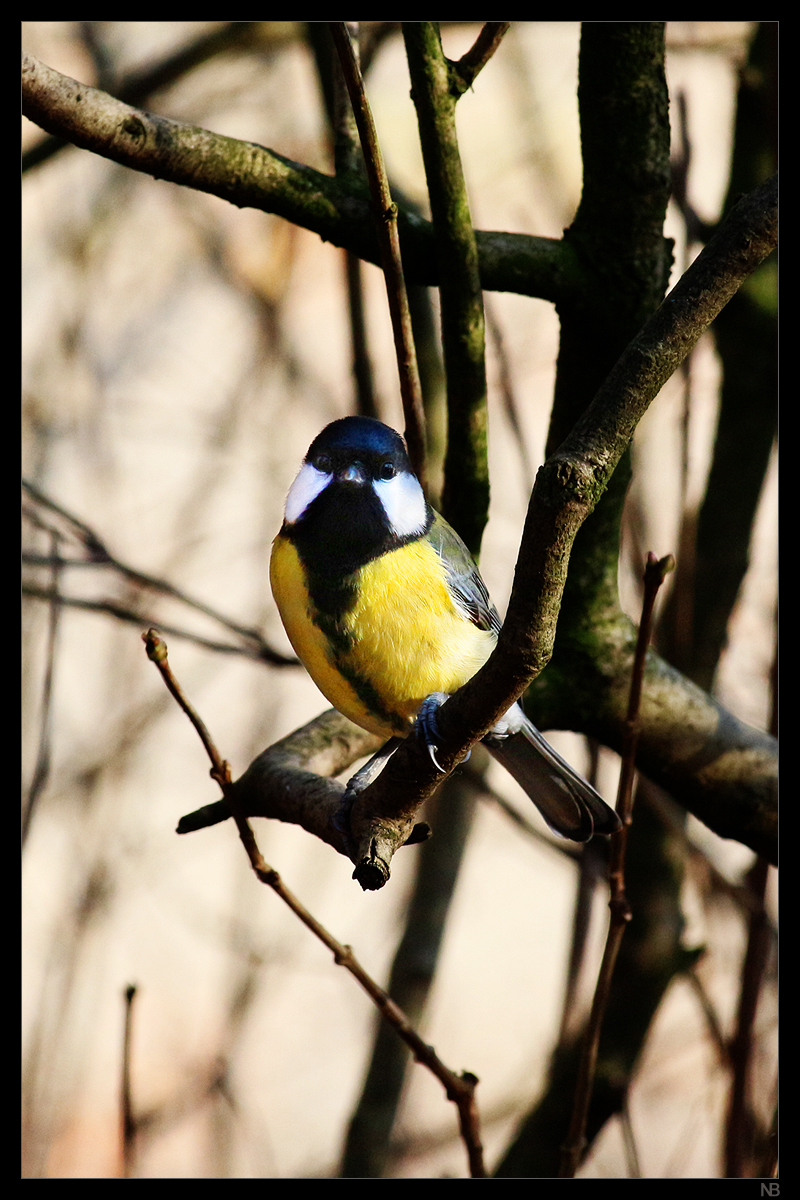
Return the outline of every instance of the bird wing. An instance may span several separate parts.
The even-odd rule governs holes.
[[[490,598],[487,588],[469,551],[457,532],[438,514],[436,514],[428,536],[444,566],[448,588],[456,605],[466,618],[479,628],[499,634],[502,622]]]
[[[606,835],[616,832],[621,826],[619,818],[590,784],[561,757],[523,713],[519,705],[514,705],[506,715],[509,732],[500,736],[486,735],[484,742],[491,753],[520,784],[539,809],[550,827],[562,836],[580,842],[586,841],[595,833]]]

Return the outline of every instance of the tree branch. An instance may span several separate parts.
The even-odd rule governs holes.
[[[442,503],[444,516],[455,527],[473,554],[477,557],[489,510],[489,486],[487,440],[487,396],[483,300],[478,267],[477,248],[455,127],[456,100],[451,91],[449,65],[442,48],[438,26],[430,22],[404,23],[403,30],[436,239],[436,253],[439,266],[442,336],[447,383],[448,435]]]
[[[68,78],[23,52],[22,86],[24,115],[42,128],[78,146],[147,175],[217,196],[239,207],[250,207],[274,214],[319,235],[323,240],[352,251],[364,260],[380,266],[380,251],[370,215],[368,191],[355,181],[331,177],[255,144],[224,136],[131,107],[101,91]],[[555,301],[567,290],[577,292],[591,285],[574,250],[558,240],[504,232],[476,232],[482,287],[487,290],[509,291]],[[432,224],[410,209],[399,205],[399,226],[406,282],[435,287],[439,281]]]
[[[298,660],[292,655],[281,654],[267,643],[258,629],[242,625],[163,579],[139,571],[112,554],[95,530],[56,502],[28,480],[22,479],[22,487],[40,508],[23,506],[23,515],[40,527],[70,538],[77,543],[85,557],[79,559],[51,556],[49,560],[39,561],[34,556],[23,554],[23,561],[35,566],[79,567],[111,570],[114,574],[137,587],[174,599],[218,623],[241,639],[239,645],[212,641],[188,630],[166,625],[128,608],[109,598],[96,600],[66,595],[58,588],[43,588],[23,582],[23,593],[35,598],[88,610],[105,612],[120,620],[139,624],[154,624],[161,630],[225,653],[238,653],[278,666],[298,666]]]
[[[340,853],[346,854],[345,837],[336,830],[334,818],[342,802],[345,787],[333,778],[348,768],[359,758],[373,753],[380,746],[380,739],[355,725],[332,708],[268,748],[252,762],[245,773],[231,787],[244,817],[260,816],[297,824],[329,844]],[[230,816],[230,809],[225,801],[217,801],[181,818],[176,832],[184,834],[219,823]]]
[[[529,507],[508,611],[496,650],[481,670],[439,710],[437,718],[442,739],[437,757],[448,773],[516,700],[550,660],[572,542],[580,526],[595,507],[647,407],[736,289],[777,244],[777,180],[776,176],[740,201],[712,240],[620,358],[587,411],[564,442],[539,471]],[[383,773],[355,804],[351,821],[365,862],[378,852],[380,870],[389,870],[387,854],[396,836],[400,845],[412,826],[415,806],[430,794],[441,780],[425,752],[410,737],[392,758]],[[364,801],[382,813],[380,846],[360,823],[360,805]],[[725,764],[717,757],[716,785],[725,787]],[[682,769],[693,775],[697,765],[684,759]],[[774,858],[775,848],[767,828],[768,857]],[[648,756],[647,728],[642,734],[642,755]],[[729,717],[729,731],[747,728]]]
[[[510,26],[510,22],[486,22],[472,47],[458,61],[450,63],[451,88],[458,97],[471,88],[477,75],[481,72],[496,51]]]
[[[401,256],[397,221],[398,211],[391,194],[375,125],[365,90],[357,55],[344,22],[332,22],[330,28],[348,91],[358,131],[372,199],[373,217],[381,249],[381,259],[393,332],[405,423],[405,434],[411,463],[423,489],[427,494],[427,472],[425,450],[425,423],[419,374]]]
[[[271,888],[309,929],[333,952],[335,962],[349,971],[366,991],[383,1016],[409,1047],[417,1060],[425,1065],[443,1084],[447,1096],[457,1107],[462,1138],[469,1156],[470,1172],[473,1177],[485,1177],[479,1117],[475,1101],[477,1077],[467,1071],[457,1075],[447,1068],[431,1046],[425,1043],[393,1000],[363,968],[350,947],[339,943],[286,886],[277,872],[266,863],[262,856],[242,805],[243,787],[231,783],[229,763],[222,759],[204,723],[184,693],[169,664],[166,645],[153,629],[142,635],[149,658],[157,667],[168,690],[192,723],[212,763],[211,775],[223,792],[225,806],[235,822],[252,868],[258,880]],[[331,752],[331,732],[339,731],[367,741],[375,739],[332,710],[319,718],[317,724],[333,727],[323,733],[321,745],[324,765],[330,769],[336,761],[336,754]],[[284,749],[290,761],[294,762],[302,739],[297,736],[309,727],[284,739]],[[328,819],[324,824],[325,840],[330,842],[335,832],[334,823]],[[320,749],[319,734],[304,738],[306,746]],[[342,727],[343,720],[350,729],[346,732]],[[294,752],[286,745],[295,742]]]
[[[108,79],[108,71],[98,70],[100,84],[127,104],[139,105],[154,93],[179,80],[196,67],[237,46],[245,46],[257,39],[265,40],[264,26],[257,22],[234,21],[224,24],[219,28],[201,32],[189,43],[170,51],[165,57],[138,70],[133,70],[122,78]],[[59,137],[50,137],[43,140],[22,155],[22,174],[39,165],[63,148],[65,142]],[[85,39],[94,33],[93,23],[87,23],[83,31]],[[92,38],[95,51],[99,49],[96,35]],[[95,67],[99,55],[94,52]]]

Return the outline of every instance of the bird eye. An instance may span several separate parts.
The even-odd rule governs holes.
[[[327,474],[331,473],[332,466],[330,457],[325,454],[320,454],[315,459],[313,465],[315,469],[323,473]]]
[[[384,480],[392,479],[396,474],[396,468],[392,462],[386,462],[380,466],[379,474],[380,478]]]

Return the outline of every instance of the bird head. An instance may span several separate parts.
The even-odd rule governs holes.
[[[284,531],[299,544],[313,540],[315,552],[333,553],[352,568],[393,547],[424,534],[432,517],[420,484],[412,471],[404,441],[393,429],[374,419],[363,417],[344,417],[326,426],[312,443],[286,498]]]

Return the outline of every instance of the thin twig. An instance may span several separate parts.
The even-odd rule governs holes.
[[[631,823],[633,784],[639,727],[639,710],[647,649],[650,639],[653,609],[658,591],[667,573],[675,569],[672,555],[659,560],[650,552],[644,574],[644,597],[631,681],[617,807],[623,828],[611,838],[610,886],[611,896],[609,903],[611,918],[591,1011],[583,1043],[569,1131],[563,1147],[559,1177],[573,1178],[584,1150],[586,1125],[593,1086],[601,1031],[607,1005],[615,965],[624,930],[631,914],[625,891],[624,868],[628,829]]]
[[[370,358],[364,307],[364,294],[363,273],[360,259],[349,251],[345,251],[345,268],[353,363],[353,375],[356,386],[357,412],[361,415],[375,418],[379,416],[372,366]]]
[[[451,64],[452,71],[458,78],[457,86],[459,95],[471,88],[475,79],[496,51],[510,26],[510,22],[486,22],[474,44],[458,61]]]
[[[22,811],[21,839],[23,847],[29,832],[35,806],[49,776],[51,757],[51,722],[53,683],[55,669],[56,645],[61,609],[58,598],[61,563],[59,552],[60,537],[57,531],[50,530],[50,553],[52,576],[52,596],[49,603],[45,674],[43,682],[39,742],[33,777]]]
[[[125,1014],[122,1057],[121,1104],[123,1178],[130,1178],[133,1170],[137,1126],[133,1111],[131,1084],[131,1058],[133,1003],[137,992],[136,985],[129,985],[124,992]]]
[[[501,326],[496,316],[493,305],[486,302],[484,297],[484,308],[486,325],[493,343],[499,374],[498,385],[506,415],[516,440],[522,468],[525,493],[529,495],[533,487],[535,474],[526,443],[519,412],[520,408],[514,387],[510,362],[506,350]]]
[[[332,134],[335,175],[345,186],[366,178],[365,163],[351,101],[339,59],[329,29],[324,23],[311,23],[307,26],[307,35],[314,53],[318,76]],[[352,370],[356,396],[356,410],[361,416],[379,417],[372,366],[370,361],[364,309],[363,278],[360,258],[346,248],[343,253],[348,301],[352,354]],[[353,37],[353,52],[362,60],[359,24],[347,23]]]
[[[475,1102],[477,1077],[468,1072],[456,1074],[444,1065],[431,1046],[425,1043],[390,996],[372,979],[355,957],[350,946],[338,942],[313,916],[283,883],[278,873],[264,861],[247,818],[240,811],[237,796],[231,781],[229,764],[222,759],[204,723],[184,694],[169,665],[166,645],[153,629],[143,636],[148,656],[158,668],[166,686],[192,723],[212,763],[211,776],[219,785],[230,807],[253,870],[259,880],[271,888],[333,954],[334,961],[352,974],[411,1050],[416,1060],[426,1066],[443,1084],[448,1098],[457,1106],[462,1139],[467,1149],[472,1177],[485,1177],[478,1112]]]
[[[293,656],[282,655],[267,644],[258,630],[235,621],[159,577],[150,575],[133,568],[112,554],[94,529],[59,504],[30,481],[23,478],[22,486],[37,504],[61,517],[67,524],[69,532],[86,551],[87,559],[79,561],[56,556],[54,552],[46,562],[64,567],[86,566],[109,567],[132,583],[179,601],[217,622],[243,639],[245,646],[241,648],[211,641],[179,628],[158,625],[166,632],[193,640],[212,649],[233,653],[242,653],[277,666],[298,664]],[[92,601],[58,595],[56,588],[44,589],[31,585],[23,585],[23,593],[39,599],[50,600],[57,598],[61,604],[109,613],[121,620],[134,621],[140,625],[148,622],[146,618],[111,601]],[[33,509],[23,504],[23,514],[43,528],[54,528]],[[32,556],[24,556],[23,561],[29,560],[32,565],[45,565]]]
[[[716,1052],[719,1063],[726,1071],[730,1066],[730,1047],[716,1007],[709,994],[699,974],[696,962],[685,974],[685,979],[693,991],[703,1017],[709,1039]]]
[[[426,485],[424,419],[421,390],[401,257],[397,220],[397,208],[392,199],[375,126],[364,86],[359,64],[345,22],[331,22],[330,28],[350,96],[363,151],[380,245],[397,358],[405,422],[405,436],[413,469],[425,489]]]
[[[703,872],[715,889],[733,903],[742,914],[751,914],[758,905],[748,886],[729,880],[716,865],[705,848],[697,844],[687,832],[684,812],[670,796],[655,789],[648,789],[644,801],[669,832],[670,836],[680,843],[682,853],[695,862],[699,871]],[[773,938],[777,936],[777,929],[771,926],[770,931]]]
[[[296,666],[298,661],[288,656],[277,662],[268,655],[275,653],[269,647],[245,644],[239,646],[207,638],[184,628],[165,623],[140,611],[127,608],[111,600],[93,600],[65,595],[50,588],[41,588],[31,584],[22,584],[21,593],[31,598],[54,603],[58,608],[69,607],[97,613],[104,613],[120,621],[135,625],[140,628],[144,624],[156,626],[161,633],[186,640],[215,652],[239,655],[262,662],[267,661],[276,666]]]
[[[598,887],[605,883],[608,866],[608,847],[604,840],[593,838],[590,842],[574,849],[579,868],[573,914],[569,957],[565,982],[558,1042],[559,1047],[563,1048],[572,1043],[585,1018],[583,1007],[579,1002],[579,987],[585,963],[594,901]]]
[[[641,1178],[642,1174],[638,1151],[632,1124],[627,1093],[624,1098],[620,1115],[624,1147],[628,1173],[628,1178]]]
[[[329,27],[329,38],[323,42],[329,59],[330,81],[332,96],[332,109],[330,116],[334,139],[334,164],[337,177],[346,176],[367,180],[365,154],[360,141],[358,125],[343,69],[332,33]],[[347,22],[347,28],[354,57],[360,65],[359,25],[355,22]]]
[[[594,838],[585,844],[575,848],[579,868],[573,914],[569,956],[563,992],[561,1017],[556,1054],[572,1041],[583,1020],[582,1010],[578,1002],[579,986],[586,956],[594,898],[598,886],[607,879],[608,845],[604,839]],[[599,743],[594,739],[588,739],[590,762],[586,779],[597,788],[600,753]]]

